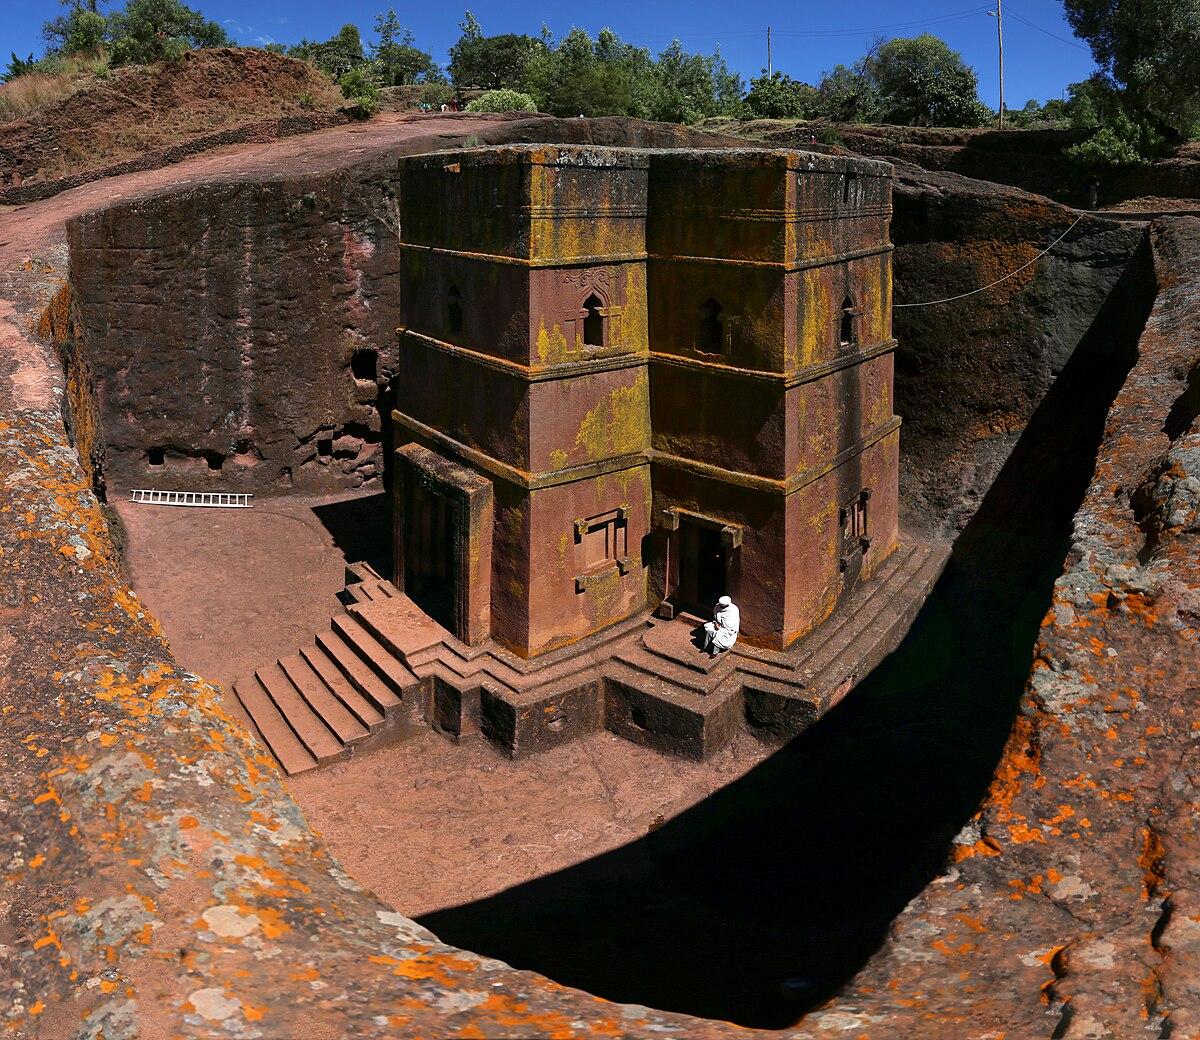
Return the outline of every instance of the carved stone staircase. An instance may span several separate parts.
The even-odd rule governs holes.
[[[699,619],[682,615],[670,621],[640,615],[577,644],[526,661],[492,642],[473,648],[456,639],[390,583],[362,563],[350,568],[356,580],[347,586],[348,607],[312,645],[259,671],[233,688],[267,744],[288,773],[299,773],[406,736],[428,725],[457,740],[479,733],[514,757],[546,749],[604,727],[636,743],[692,758],[708,758],[743,728],[766,740],[783,740],[799,732],[834,705],[901,640],[946,563],[946,547],[903,543],[883,564],[879,572],[848,595],[831,618],[793,648],[779,653],[740,644],[713,660],[692,642]]]
[[[297,774],[409,736],[427,724],[420,681],[349,614],[332,617],[330,631],[318,633],[310,645],[259,670],[251,677],[233,684],[235,693],[268,747],[288,774]],[[352,568],[361,581],[347,587],[356,601],[370,602],[373,597],[386,597],[394,588],[362,563]]]

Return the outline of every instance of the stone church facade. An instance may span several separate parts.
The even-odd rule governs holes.
[[[709,615],[717,596],[729,593],[741,607],[743,641],[768,650],[786,650],[830,616],[847,593],[872,577],[896,547],[899,422],[892,405],[890,170],[885,164],[780,150],[646,151],[560,146],[504,146],[402,159],[399,196],[401,251],[399,368],[395,382],[395,585],[464,645],[496,644],[525,659],[574,645],[642,613]]]

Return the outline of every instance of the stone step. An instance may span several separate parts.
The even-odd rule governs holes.
[[[346,569],[347,574],[352,578],[354,582],[377,581],[384,580],[380,574],[366,561],[360,561],[347,564]]]
[[[402,699],[387,686],[350,646],[335,632],[317,634],[316,642],[321,651],[334,663],[345,678],[359,693],[387,719],[402,713]]]
[[[383,601],[394,598],[399,594],[391,582],[381,579],[371,579],[347,586],[346,591],[354,602],[358,604]]]
[[[929,559],[928,551],[906,548],[893,554],[899,558],[886,577],[881,576],[875,587],[853,613],[853,624],[843,624],[811,654],[806,657],[802,667],[806,685],[812,686],[854,644],[860,640],[876,621],[887,614],[899,598],[911,598],[910,582],[922,569]]]
[[[403,663],[390,648],[383,643],[352,615],[339,615],[332,619],[331,628],[391,689],[394,693],[402,698],[405,691],[418,683],[417,677]]]
[[[892,595],[892,583],[896,574],[911,561],[916,549],[903,543],[884,563],[877,574],[840,603],[833,617],[807,637],[795,666],[797,671],[806,676],[814,674],[813,660],[823,653],[828,645],[839,639],[849,640],[864,622],[864,616],[873,616]]]
[[[300,654],[328,688],[360,723],[372,732],[384,724],[384,714],[348,682],[336,663],[321,647],[315,643],[311,646],[300,648]]]
[[[729,742],[742,724],[741,684],[735,681],[719,684],[720,694],[701,695],[631,667],[623,661],[613,658],[605,668],[606,680],[605,726],[619,736],[659,751],[699,760],[709,757]]]
[[[256,678],[252,678],[234,683],[234,693],[247,712],[264,743],[287,774],[294,775],[316,768],[318,761],[298,739]]]
[[[300,741],[320,765],[348,756],[348,750],[343,743],[308,705],[300,695],[277,662],[276,664],[256,670],[255,675],[280,714]]]
[[[807,685],[815,689],[838,686],[846,676],[839,674],[838,662],[847,655],[859,664],[858,679],[875,667],[910,627],[945,564],[946,555],[923,547],[909,553],[888,584],[889,596],[875,602],[871,617],[865,618],[850,640],[843,637],[832,641],[812,663],[815,669]],[[919,595],[914,594],[915,589],[921,590]]]
[[[613,659],[650,677],[662,680],[702,696],[706,695],[718,685],[723,677],[732,669],[734,659],[727,653],[719,657],[714,668],[708,673],[696,671],[669,657],[653,653],[643,646],[637,645],[622,649]]]
[[[344,705],[323,680],[299,654],[279,659],[279,665],[308,706],[337,737],[343,744],[347,745],[368,735],[369,731]]]

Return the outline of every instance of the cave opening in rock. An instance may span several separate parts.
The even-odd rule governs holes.
[[[146,450],[146,459],[148,466],[156,468],[161,467],[165,465],[165,449],[161,447],[152,447]]]
[[[377,379],[378,363],[378,353],[374,350],[356,350],[351,356],[351,367],[353,376],[356,380],[373,382]]]

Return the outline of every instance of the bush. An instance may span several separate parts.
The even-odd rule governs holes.
[[[489,91],[472,101],[465,107],[468,112],[493,112],[497,113],[517,111],[536,112],[537,106],[534,100],[528,95],[512,89],[503,88]]]
[[[1107,123],[1088,139],[1067,149],[1064,154],[1079,165],[1091,168],[1113,168],[1146,165],[1163,151],[1165,143],[1163,136],[1147,120],[1136,120],[1122,112],[1115,112]]]
[[[810,119],[817,111],[820,99],[818,91],[813,87],[778,71],[769,76],[764,71],[761,76],[750,81],[750,90],[743,101],[749,115],[758,118],[783,119]]]
[[[427,82],[420,86],[417,96],[418,103],[427,106],[432,109],[438,109],[444,104],[448,104],[455,98],[455,92],[448,84],[440,82]]]
[[[366,69],[360,67],[352,69],[341,76],[339,83],[342,92],[348,103],[347,110],[354,118],[368,119],[378,111],[380,91],[377,84]]]
[[[227,46],[230,42],[220,25],[205,18],[199,11],[189,8],[179,0],[128,0],[125,9],[112,14],[107,21],[111,44],[111,65],[115,67],[132,64],[147,64],[162,60],[177,60],[190,48]]]

